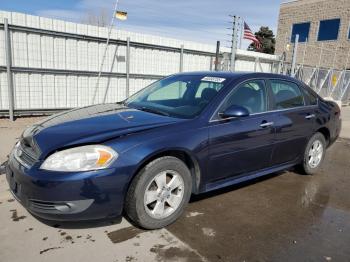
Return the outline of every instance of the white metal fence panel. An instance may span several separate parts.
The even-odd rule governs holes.
[[[118,30],[112,30],[111,43],[107,48],[106,57],[99,82],[97,76],[105,50],[108,28],[79,24],[24,14],[0,11],[0,110],[4,111],[9,109],[8,87],[7,83],[4,22],[4,18],[8,19],[11,39],[12,71],[14,86],[14,104],[16,110],[38,110],[59,109],[90,105],[96,89],[96,96],[95,103],[119,101],[136,92],[160,77],[176,73],[181,70],[186,71],[211,70],[214,68],[215,53],[216,45],[210,45]],[[273,68],[273,63],[278,62],[278,57],[238,50],[237,71],[256,71],[271,72]],[[127,39],[130,39],[130,49],[127,53]],[[255,58],[261,59],[257,70]],[[229,52],[228,48],[223,48],[221,52]],[[127,62],[130,66],[127,72]],[[183,61],[182,67],[179,61]]]
[[[4,66],[6,65],[6,61],[5,46],[5,41],[4,30],[0,30],[0,66]]]
[[[0,109],[7,109],[9,108],[8,99],[8,89],[7,76],[6,72],[0,72]]]

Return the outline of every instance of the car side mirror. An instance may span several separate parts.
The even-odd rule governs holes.
[[[245,107],[234,105],[233,105],[229,107],[224,111],[220,113],[219,112],[219,116],[223,119],[241,117],[245,117],[249,116],[250,113],[249,112]]]

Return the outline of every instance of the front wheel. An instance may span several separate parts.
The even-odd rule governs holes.
[[[151,162],[137,174],[129,188],[126,199],[125,210],[129,218],[136,224],[141,227],[148,229],[155,229],[164,227],[174,222],[182,213],[190,198],[192,186],[192,181],[190,172],[186,165],[180,160],[174,157],[166,156],[157,159]]]
[[[306,174],[311,175],[312,175],[318,172],[321,165],[324,159],[326,148],[326,141],[324,136],[320,133],[317,133],[312,136],[307,145],[304,153],[304,157],[302,165],[303,170]]]

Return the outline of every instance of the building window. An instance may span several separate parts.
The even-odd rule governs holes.
[[[310,26],[310,22],[306,22],[308,23],[303,23],[293,24],[292,31],[291,42],[294,43],[297,33],[299,36],[299,42],[307,42],[309,37]]]
[[[330,20],[324,20],[320,21],[319,31],[318,36],[318,41],[337,40],[340,26],[340,19],[332,19]]]

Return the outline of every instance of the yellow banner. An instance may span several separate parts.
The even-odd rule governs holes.
[[[338,76],[334,75],[332,77],[332,82],[333,88],[337,83],[337,77]]]

